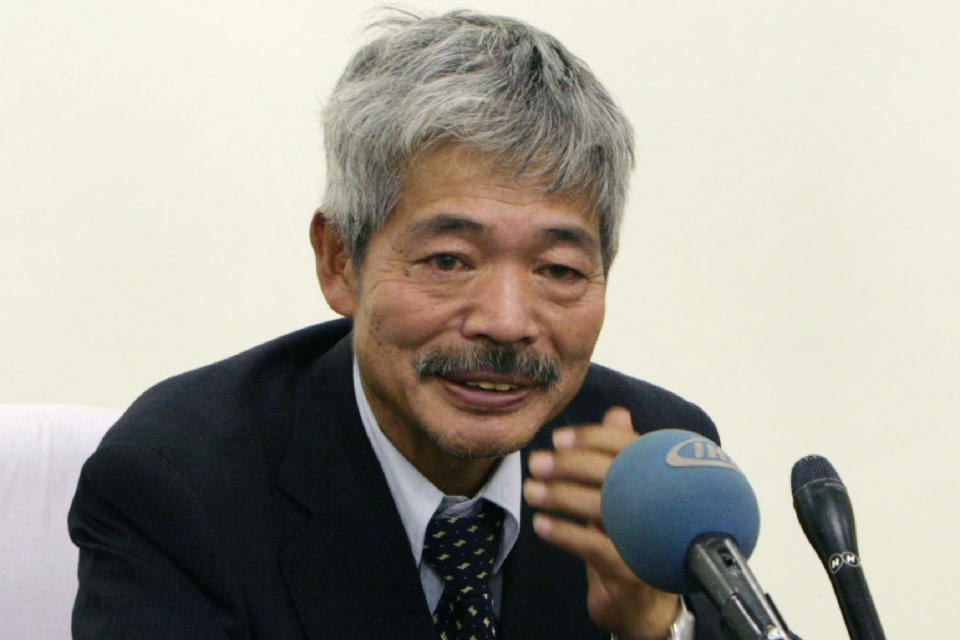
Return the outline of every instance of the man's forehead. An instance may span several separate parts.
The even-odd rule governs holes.
[[[550,187],[552,180],[542,173],[518,173],[507,168],[497,156],[465,144],[449,144],[419,154],[402,175],[399,196],[400,200],[414,201],[423,196],[437,195],[437,192],[482,188],[495,198],[499,196],[509,201],[516,199],[518,203],[531,203],[539,200],[557,203],[584,212],[585,218],[594,218],[589,195],[584,193],[559,191]]]

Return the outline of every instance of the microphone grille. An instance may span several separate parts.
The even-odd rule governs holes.
[[[833,466],[825,457],[813,454],[803,457],[794,464],[791,474],[791,485],[792,493],[795,497],[800,488],[812,481],[817,480],[833,480],[842,483],[838,474]]]

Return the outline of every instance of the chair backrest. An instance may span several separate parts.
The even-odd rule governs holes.
[[[77,587],[76,575],[78,552],[67,534],[66,518],[83,462],[94,450],[105,432],[121,414],[117,410],[68,405],[0,405],[0,639],[62,640],[70,637],[70,615]]]

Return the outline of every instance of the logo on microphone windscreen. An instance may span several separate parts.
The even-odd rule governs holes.
[[[710,466],[728,468],[740,472],[739,468],[727,454],[714,443],[708,439],[701,437],[692,437],[674,445],[667,453],[665,460],[669,466],[678,467]]]

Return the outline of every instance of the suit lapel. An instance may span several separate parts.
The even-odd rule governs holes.
[[[278,474],[278,485],[311,513],[306,523],[280,553],[281,567],[295,607],[308,638],[374,639],[429,638],[434,633],[418,574],[401,521],[381,469],[364,432],[355,403],[351,370],[351,348],[348,336],[322,357],[306,374],[298,387],[293,435]]]

